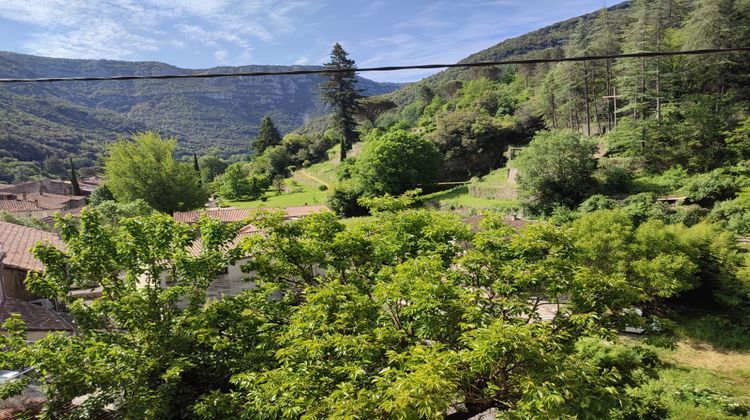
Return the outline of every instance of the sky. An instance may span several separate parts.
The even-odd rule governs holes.
[[[218,66],[260,64],[301,65],[326,63],[332,44],[340,42],[360,67],[438,63],[452,63],[501,41],[571,17],[594,11],[606,5],[602,0],[459,0],[439,1],[417,0],[0,0],[0,50],[55,57],[109,59],[136,61],[159,61],[185,68],[209,68]],[[381,81],[406,82],[420,79],[435,72],[415,70],[389,73],[369,73],[362,76]]]

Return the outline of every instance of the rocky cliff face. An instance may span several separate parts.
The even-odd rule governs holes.
[[[325,112],[319,100],[318,86],[325,78],[317,75],[280,76],[141,81],[67,82],[43,84],[0,85],[0,157],[7,156],[22,160],[41,160],[53,153],[91,155],[103,149],[104,144],[120,135],[143,130],[155,130],[178,138],[180,146],[187,151],[199,151],[216,146],[225,154],[247,152],[251,138],[255,136],[258,124],[264,115],[270,115],[282,131],[290,131],[303,123],[304,119]],[[280,71],[295,68],[311,68],[315,67],[256,66],[228,67],[196,70],[184,69],[157,62],[132,62],[101,60],[69,60],[0,52],[0,77],[94,76],[162,74],[186,74],[208,72]],[[399,84],[381,83],[361,78],[359,85],[365,95],[383,94],[399,89]]]

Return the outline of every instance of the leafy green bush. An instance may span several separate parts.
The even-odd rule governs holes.
[[[367,214],[368,210],[360,204],[358,200],[364,193],[363,187],[355,180],[343,180],[334,188],[328,196],[327,203],[330,209],[341,216],[348,217],[358,216]]]
[[[711,211],[709,218],[712,222],[724,224],[728,229],[739,235],[750,235],[750,197],[739,197],[733,200],[718,202]]]
[[[740,185],[738,179],[727,170],[720,168],[708,173],[698,175],[692,178],[686,186],[686,204],[694,203],[706,208],[711,208],[717,202],[734,198],[735,194],[740,190]]]
[[[590,213],[599,210],[609,210],[617,208],[621,206],[621,205],[618,201],[605,196],[601,194],[596,194],[591,196],[581,203],[578,209],[580,211],[583,213]]]
[[[596,165],[593,155],[596,148],[594,143],[571,131],[542,131],[537,134],[529,145],[521,151],[515,161],[519,169],[518,182],[520,193],[529,209],[534,213],[549,213],[557,204],[575,208],[595,186],[593,175]]]
[[[419,186],[429,186],[436,181],[440,158],[434,144],[427,139],[402,130],[396,130],[381,134],[376,134],[366,141],[362,150],[355,162],[352,175],[362,187],[364,194],[373,196],[387,193],[397,195]]]
[[[697,406],[709,406],[717,409],[727,415],[733,416],[744,417],[750,415],[750,405],[739,400],[731,396],[716,391],[711,388],[695,386],[688,384],[683,384],[676,392],[678,399],[691,402]]]
[[[596,176],[599,180],[601,191],[606,194],[611,194],[628,192],[632,190],[634,178],[633,173],[627,168],[620,164],[615,163],[610,160],[600,159]]]
[[[629,215],[633,222],[637,225],[651,219],[667,220],[669,211],[666,204],[658,201],[656,194],[648,192],[628,196],[623,202],[623,209],[625,213]]]

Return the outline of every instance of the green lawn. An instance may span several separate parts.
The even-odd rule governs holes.
[[[507,212],[519,208],[521,203],[517,198],[493,198],[493,194],[499,189],[514,189],[515,185],[508,180],[509,169],[506,167],[497,169],[482,177],[462,186],[458,186],[448,190],[430,194],[422,197],[425,202],[440,209],[463,212],[469,212],[487,210],[493,210]]]
[[[724,323],[723,318],[714,316],[702,316],[675,319],[678,340],[674,348],[653,347],[663,364],[663,368],[656,379],[649,382],[642,391],[647,395],[657,397],[666,405],[671,419],[724,419],[747,418],[750,413],[750,341],[746,330],[731,327]],[[633,341],[641,341],[636,337]]]
[[[247,201],[224,201],[222,204],[227,206],[241,208],[254,208],[263,207],[280,208],[292,206],[299,206],[325,204],[328,192],[326,191],[321,191],[315,187],[299,183],[302,191],[277,194],[275,190],[270,190],[265,193],[266,201],[259,200]]]
[[[515,199],[493,199],[473,196],[469,192],[469,187],[464,185],[447,190],[423,196],[422,199],[429,205],[435,206],[442,210],[450,210],[462,212],[468,212],[482,210],[510,211],[520,207],[520,201]]]

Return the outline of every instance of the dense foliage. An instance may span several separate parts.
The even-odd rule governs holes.
[[[265,116],[261,121],[259,126],[258,133],[252,144],[252,153],[256,155],[262,154],[267,148],[281,144],[281,136],[274,124],[272,120],[269,116]]]
[[[565,229],[539,223],[517,233],[495,218],[487,219],[477,234],[453,216],[424,211],[384,212],[372,223],[348,230],[329,212],[294,221],[283,221],[281,214],[260,213],[252,222],[266,232],[247,237],[238,248],[226,247],[240,227],[201,220],[200,255],[187,252],[196,232],[160,214],[106,224],[96,210],[85,211],[79,226],[66,219],[58,225],[68,246],[65,252],[43,244],[34,251],[47,267],[44,273],[29,278],[29,288],[67,303],[80,328],[75,336],[52,335],[28,347],[17,340],[23,329],[2,339],[4,366],[34,365],[45,378],[49,416],[64,409],[74,396],[90,396],[73,413],[80,416],[94,415],[110,405],[127,417],[341,417],[436,417],[454,410],[469,414],[493,408],[514,416],[580,416],[607,417],[650,412],[659,408],[631,393],[656,367],[655,355],[642,348],[621,346],[611,330],[623,311],[649,292],[668,297],[676,292],[670,284],[633,283],[634,292],[619,296],[621,284],[595,274],[579,257],[575,241]],[[252,255],[245,267],[259,287],[236,297],[206,304],[205,290],[221,267],[244,255]],[[69,284],[95,278],[104,286],[104,295],[89,306],[71,300],[67,292]]]
[[[207,194],[200,184],[200,175],[195,172],[192,165],[175,161],[174,154],[176,140],[164,140],[154,132],[134,134],[132,140],[120,140],[110,146],[105,166],[107,185],[116,200],[126,202],[141,199],[157,210],[169,213],[180,210],[187,210],[203,206],[207,198]]]
[[[519,155],[516,162],[520,172],[518,182],[521,193],[526,200],[528,206],[535,212],[549,212],[555,205],[576,206],[591,192],[595,182],[593,176],[596,166],[596,162],[593,157],[596,148],[594,144],[576,133],[563,131],[553,132],[544,131],[538,133],[529,145]]]

